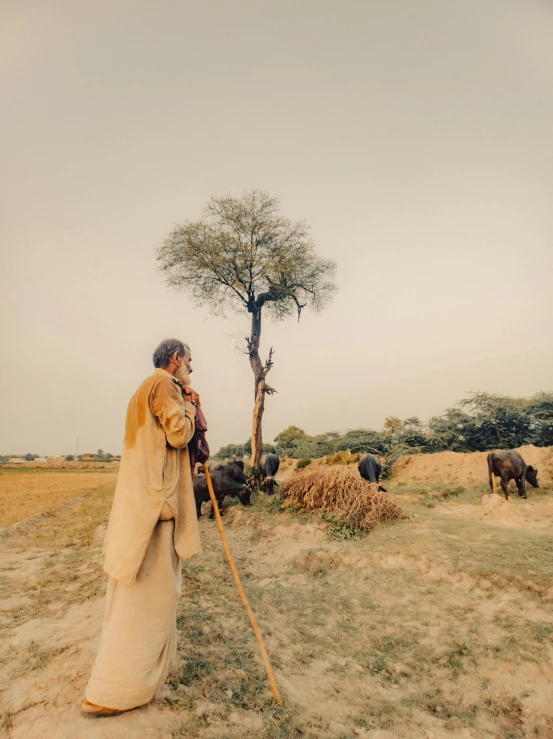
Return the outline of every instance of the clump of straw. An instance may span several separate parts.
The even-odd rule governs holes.
[[[281,494],[285,497],[284,506],[299,505],[310,511],[321,510],[332,514],[352,529],[369,531],[382,520],[398,520],[406,517],[401,507],[389,500],[387,496],[377,491],[377,485],[368,483],[359,477],[358,473],[347,466],[342,465],[338,467],[322,467],[297,474],[281,488]]]

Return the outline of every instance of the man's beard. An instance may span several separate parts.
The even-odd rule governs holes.
[[[175,373],[175,376],[180,383],[185,386],[190,386],[191,382],[190,373],[186,366],[182,363]]]

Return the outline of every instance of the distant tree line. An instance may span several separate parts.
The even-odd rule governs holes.
[[[22,458],[26,461],[33,461],[41,456],[37,454],[28,453],[24,455],[12,454],[4,455],[0,455],[0,463],[6,463],[11,458]],[[95,461],[107,462],[113,459],[118,459],[118,457],[114,457],[110,452],[105,452],[101,449],[98,449],[97,453],[94,455]],[[60,456],[67,461],[82,461],[82,455],[77,455],[69,454]]]
[[[478,392],[445,411],[442,415],[433,417],[425,424],[417,417],[402,419],[395,417],[386,417],[382,431],[366,428],[350,430],[345,433],[329,432],[313,436],[306,434],[304,430],[296,426],[290,426],[276,436],[274,445],[264,445],[263,452],[274,451],[280,455],[296,458],[317,458],[340,451],[367,452],[394,458],[411,453],[429,453],[443,451],[467,452],[514,448],[527,444],[538,446],[553,446],[553,393],[541,392],[529,398],[512,398],[507,396]],[[248,456],[251,452],[251,444],[230,444],[220,449],[215,456],[219,458]]]
[[[251,439],[249,439],[243,444],[229,444],[220,448],[218,452],[214,456],[218,459],[223,459],[232,458],[233,455],[238,459],[240,459],[251,456],[252,445],[251,444]],[[273,444],[262,444],[262,453],[276,452],[276,446]]]
[[[0,455],[0,462],[5,463],[11,458],[22,458],[26,461],[32,461],[36,458],[40,456],[40,455],[28,453],[24,455],[14,454]]]

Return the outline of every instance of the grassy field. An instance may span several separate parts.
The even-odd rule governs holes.
[[[101,470],[95,471],[69,471],[47,470],[38,468],[32,472],[21,470],[0,470],[0,527],[5,527],[34,516],[51,512],[67,501],[71,500],[80,494],[87,494],[107,484],[113,485],[118,472]]]
[[[184,594],[179,607],[179,661],[166,687],[151,706],[102,723],[80,719],[78,705],[98,642],[102,613],[101,541],[114,487],[114,478],[94,473],[46,517],[35,519],[0,538],[3,604],[0,622],[0,637],[9,646],[0,663],[2,730],[10,739],[124,737],[202,738],[206,739],[316,737],[335,739],[411,737],[416,739],[553,737],[553,536],[551,529],[553,490],[531,491],[528,501],[512,498],[507,514],[490,518],[482,516],[483,485],[446,487],[419,483],[388,484],[390,491],[410,515],[408,521],[382,525],[366,536],[343,541],[329,536],[328,525],[318,516],[282,511],[278,498],[259,497],[250,509],[230,505],[224,518],[228,539],[246,591],[261,627],[285,703],[283,710],[274,706],[255,641],[226,565],[214,523],[201,519],[202,555],[184,564]]]

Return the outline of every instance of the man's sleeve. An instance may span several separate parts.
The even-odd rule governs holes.
[[[150,407],[153,414],[158,418],[166,436],[168,444],[174,448],[179,449],[185,447],[191,439],[194,433],[195,405],[183,400],[180,390],[174,383],[161,381],[153,388],[150,398]]]

